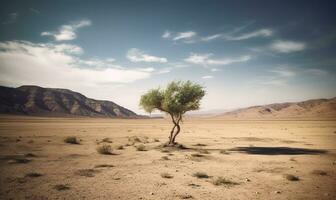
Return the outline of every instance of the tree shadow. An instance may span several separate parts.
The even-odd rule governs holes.
[[[324,154],[328,152],[326,150],[316,149],[297,148],[285,147],[238,147],[230,149],[230,151],[242,152],[243,153],[249,154],[266,155],[304,155],[308,154],[311,155]]]

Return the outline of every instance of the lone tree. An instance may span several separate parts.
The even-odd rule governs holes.
[[[167,113],[171,118],[174,125],[170,133],[169,140],[169,145],[173,145],[176,144],[175,140],[180,131],[180,123],[184,114],[188,111],[197,110],[200,108],[200,102],[205,94],[203,87],[190,81],[176,81],[178,82],[172,81],[174,82],[169,83],[165,89],[161,89],[159,88],[150,90],[145,94],[141,96],[140,105],[146,112],[150,113],[156,110]]]

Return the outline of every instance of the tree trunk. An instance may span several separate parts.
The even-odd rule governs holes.
[[[177,128],[177,130],[174,136],[173,137],[172,142],[171,140],[172,144],[175,144],[175,140],[177,135],[178,135],[180,131],[180,126],[178,122],[176,126]]]
[[[172,141],[174,134],[176,126],[174,122],[174,127],[172,129],[170,133],[169,140],[169,144],[172,144]]]

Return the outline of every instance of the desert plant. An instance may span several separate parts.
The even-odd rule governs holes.
[[[230,154],[227,150],[223,149],[221,150],[220,151],[221,154],[226,154],[226,155]]]
[[[210,152],[208,150],[204,149],[198,149],[198,152],[202,154],[210,154]]]
[[[313,170],[312,173],[313,174],[315,175],[326,176],[328,175],[326,171],[320,170]]]
[[[78,137],[73,136],[69,136],[65,138],[64,141],[65,143],[74,144],[80,144],[80,141],[76,138]]]
[[[137,146],[136,147],[137,151],[146,151],[146,146],[142,144],[141,144]]]
[[[42,176],[42,174],[35,172],[31,172],[29,173],[28,173],[24,176],[27,177],[33,178]]]
[[[113,141],[112,142],[110,138],[103,138],[101,142],[110,143],[114,142]]]
[[[161,158],[164,160],[169,160],[168,156],[162,156]]]
[[[122,145],[120,145],[118,146],[117,147],[118,150],[123,150],[124,148],[124,146]]]
[[[233,185],[237,185],[238,183],[227,179],[222,177],[218,177],[214,179],[213,180],[212,182],[213,184],[218,186],[219,185],[229,185],[229,186]]]
[[[209,177],[206,173],[202,172],[197,172],[193,174],[193,176],[201,179],[204,178],[209,178]]]
[[[70,189],[70,187],[66,185],[62,184],[57,184],[59,185],[55,185],[54,188],[55,189],[59,191],[68,190]]]
[[[99,165],[95,165],[94,168],[109,168],[114,167],[114,165],[108,164],[97,164]]]
[[[112,149],[110,145],[104,144],[97,147],[97,152],[101,154],[107,155],[111,155],[112,153]]]
[[[288,174],[284,176],[286,177],[285,178],[290,181],[299,181],[300,180],[298,176],[290,175],[292,174]]]
[[[81,169],[77,171],[76,170],[75,174],[81,176],[90,177],[94,177],[95,173],[99,172],[98,171],[93,169]]]
[[[173,176],[171,174],[167,173],[161,173],[161,177],[163,178],[167,178],[168,179],[173,178]]]
[[[149,90],[146,94],[142,95],[140,101],[140,105],[145,111],[150,113],[156,110],[167,113],[171,118],[174,125],[170,133],[169,140],[168,144],[173,145],[176,143],[175,140],[177,136],[180,132],[180,123],[184,114],[188,111],[196,110],[200,108],[200,102],[203,97],[205,93],[202,86],[195,84],[190,81],[183,82],[179,81],[177,82],[173,81],[167,85],[166,89],[162,90],[161,88]]]

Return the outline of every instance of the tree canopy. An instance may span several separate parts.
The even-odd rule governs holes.
[[[169,143],[175,143],[175,138],[181,129],[179,124],[183,116],[186,112],[194,110],[198,110],[200,107],[201,100],[205,94],[204,88],[198,84],[193,83],[190,81],[174,81],[169,83],[165,89],[158,88],[150,90],[146,94],[142,95],[140,101],[140,105],[145,111],[150,113],[156,110],[169,114],[174,124],[171,134]],[[176,132],[173,131],[177,128]]]

